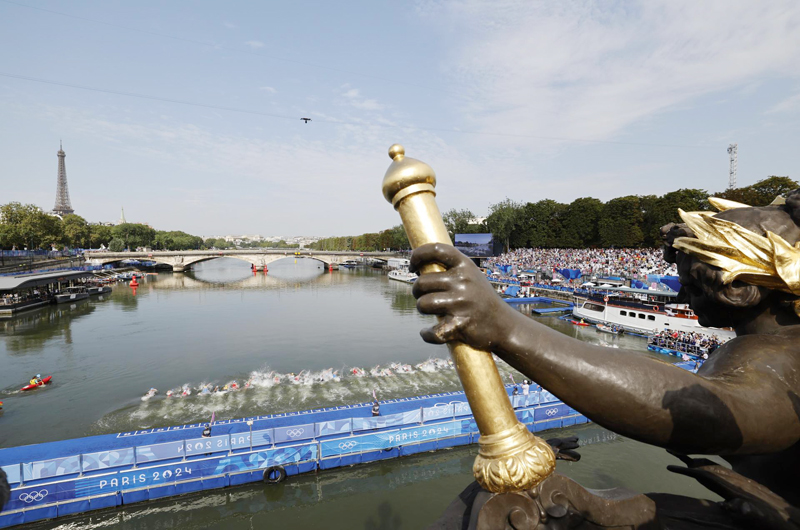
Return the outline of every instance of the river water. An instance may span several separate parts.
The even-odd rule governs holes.
[[[374,390],[380,400],[461,389],[453,369],[444,367],[389,377],[352,377],[352,368],[388,367],[393,362],[415,365],[430,359],[447,359],[446,347],[424,344],[417,333],[435,320],[417,313],[410,285],[392,281],[379,271],[355,269],[327,272],[314,260],[288,258],[271,264],[269,273],[253,275],[247,264],[229,258],[198,264],[192,273],[147,276],[135,293],[126,285],[117,285],[109,296],[40,309],[0,323],[0,398],[6,405],[0,416],[0,447],[202,421],[267,414],[369,401]],[[459,449],[294,478],[279,486],[253,485],[87,515],[37,526],[67,528],[99,527],[140,528],[243,528],[294,525],[305,528],[420,528],[430,523],[472,479],[470,469],[476,448]],[[583,461],[573,464],[559,463],[559,470],[593,488],[623,486],[640,491],[664,491],[711,497],[691,480],[672,475],[664,468],[674,460],[663,451],[620,437],[592,424],[568,431],[584,440]],[[562,332],[589,342],[647,352],[644,338],[610,336],[548,316],[534,318]],[[325,369],[338,370],[341,380],[305,384],[275,383],[275,375],[293,373],[318,378]],[[248,391],[210,396],[197,395],[198,386],[252,382]],[[17,390],[36,374],[53,375],[53,384],[33,392],[21,393]],[[192,396],[166,399],[166,390],[190,386]],[[144,403],[140,397],[151,387],[159,388],[159,395]],[[505,378],[515,373],[509,367],[500,365]]]

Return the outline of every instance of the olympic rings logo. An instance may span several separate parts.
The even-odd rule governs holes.
[[[358,446],[358,442],[354,441],[348,441],[346,442],[342,442],[338,444],[338,447],[343,450],[348,450],[354,448],[357,444]]]
[[[298,428],[300,429],[291,429],[286,431],[287,436],[291,438],[297,437],[303,434],[304,433],[304,429],[302,428]]]
[[[40,491],[34,491],[23,493],[19,495],[19,500],[23,502],[28,503],[37,502],[42,500],[49,494],[48,490],[44,489]]]
[[[556,408],[552,408],[547,410],[546,411],[546,415],[549,416],[553,416],[557,414],[558,413],[558,409]]]

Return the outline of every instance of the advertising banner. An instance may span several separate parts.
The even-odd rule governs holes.
[[[320,442],[321,457],[329,457],[362,452],[392,448],[411,443],[418,443],[462,434],[462,422],[457,420],[449,422],[431,425],[425,425],[391,431],[361,435]]]

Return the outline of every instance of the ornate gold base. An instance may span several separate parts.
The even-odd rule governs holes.
[[[555,455],[549,444],[534,435],[521,423],[517,423],[511,428],[496,434],[481,436],[479,440],[479,453],[473,466],[473,473],[476,480],[484,489],[494,493],[501,493],[528,490],[536,486],[555,471]]]

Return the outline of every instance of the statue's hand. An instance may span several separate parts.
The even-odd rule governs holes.
[[[574,437],[560,438],[553,438],[545,440],[553,450],[557,459],[573,462],[577,462],[581,459],[581,455],[573,450],[579,448],[579,438],[572,436]]]
[[[484,351],[491,351],[501,338],[509,336],[508,329],[516,314],[496,293],[484,274],[465,256],[452,246],[440,244],[429,244],[416,248],[411,257],[410,271],[417,272],[427,264],[436,263],[443,265],[447,271],[422,274],[414,283],[413,293],[417,300],[417,308],[421,313],[442,316],[440,322],[435,326],[422,330],[421,335],[426,342],[440,344],[457,340]]]

